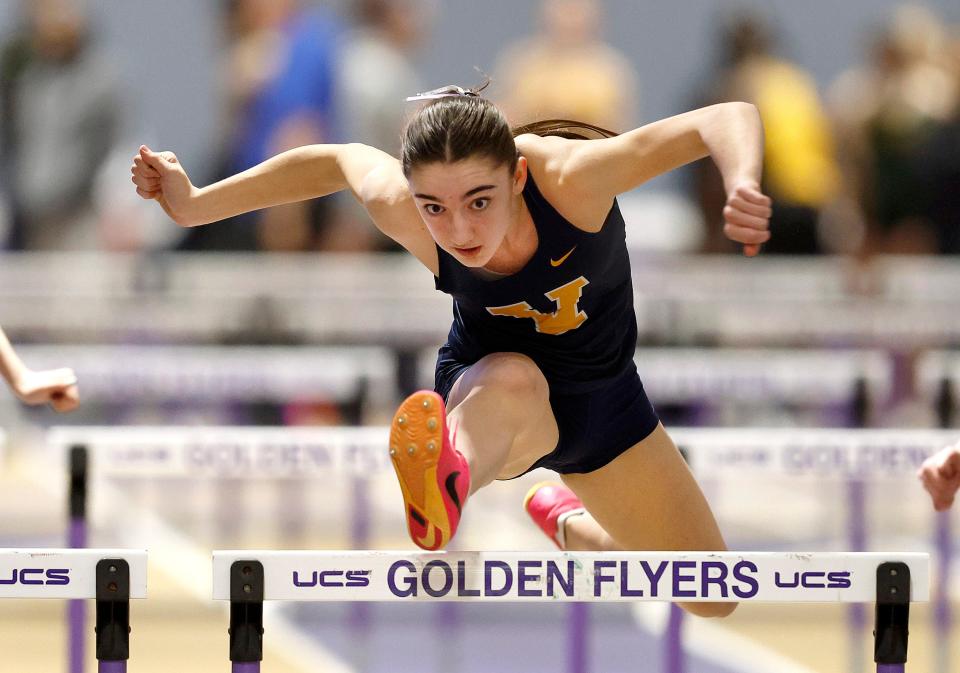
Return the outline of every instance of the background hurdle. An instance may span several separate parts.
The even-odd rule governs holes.
[[[146,598],[147,573],[146,552],[126,550],[16,549],[0,549],[0,598],[35,598],[80,600],[93,598],[96,602],[96,655],[99,673],[125,673],[129,652],[129,600]]]
[[[863,426],[872,405],[886,403],[894,387],[894,364],[884,351],[867,349],[846,349],[840,350],[765,348],[638,348],[634,358],[648,394],[657,405],[691,405],[702,407],[730,401],[741,404],[778,402],[833,413],[819,420],[820,425]],[[420,354],[418,387],[432,387],[437,349],[427,349]]]
[[[361,424],[368,404],[391,405],[396,394],[395,360],[388,349],[369,346],[332,347],[234,346],[95,346],[81,345],[47,346],[31,345],[18,349],[23,358],[37,368],[53,367],[68,361],[82,383],[85,405],[109,404],[122,408],[129,405],[132,397],[139,403],[170,408],[209,403],[254,404],[320,400],[338,403],[345,423]],[[262,420],[239,417],[228,422],[249,423]]]
[[[355,476],[391,470],[383,449],[387,431],[383,428],[312,429],[302,428],[229,428],[59,428],[50,434],[51,445],[59,448],[81,441],[94,450],[94,470],[120,477],[185,475],[242,478],[261,476],[285,479],[301,479],[332,472]],[[677,443],[686,449],[692,468],[700,475],[782,476],[842,479],[911,474],[923,459],[953,437],[953,433],[941,431],[888,430],[688,429],[671,431]],[[218,447],[231,446],[232,453],[219,455],[220,462],[208,459]],[[571,613],[570,629],[575,636],[583,614]],[[679,638],[667,639],[665,646],[679,651]],[[948,599],[945,591],[937,600]]]

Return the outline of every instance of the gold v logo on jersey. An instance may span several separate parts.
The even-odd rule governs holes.
[[[551,258],[550,261],[551,266],[557,267],[564,263],[569,256],[573,253],[577,246],[573,248],[561,257],[559,259],[555,260]]]
[[[493,315],[520,318],[529,318],[534,320],[537,332],[554,335],[559,335],[578,328],[587,320],[587,314],[579,309],[578,305],[584,288],[590,282],[582,276],[558,288],[546,293],[545,296],[557,304],[557,310],[552,313],[545,314],[533,309],[529,303],[523,302],[501,307],[487,307],[488,312]]]

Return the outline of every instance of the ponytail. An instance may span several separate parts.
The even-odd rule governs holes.
[[[511,128],[514,137],[526,134],[532,134],[540,136],[555,136],[570,139],[582,139],[611,138],[620,134],[589,123],[564,119],[547,119]]]

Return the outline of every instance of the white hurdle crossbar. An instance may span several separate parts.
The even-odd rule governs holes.
[[[0,549],[0,599],[92,599],[96,601],[96,655],[99,673],[125,673],[129,652],[129,600],[147,598],[147,556],[144,550],[91,549],[87,550],[63,549]]]
[[[215,551],[213,555],[213,599],[231,601],[230,654],[234,673],[257,673],[262,656],[263,602],[267,600],[298,601],[548,601],[813,602],[876,603],[876,657],[879,673],[901,672],[906,661],[909,603],[929,599],[929,556],[922,553],[629,552],[615,553],[587,552],[464,552],[412,553],[368,551]]]

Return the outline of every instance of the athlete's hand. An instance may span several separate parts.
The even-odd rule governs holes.
[[[736,183],[730,191],[723,211],[724,223],[724,234],[733,241],[744,244],[744,254],[751,257],[760,253],[760,246],[770,239],[769,222],[772,212],[772,200],[762,193],[758,184],[752,181]]]
[[[945,511],[952,506],[957,492],[960,487],[960,442],[956,445],[947,447],[925,460],[917,474],[926,489],[930,494],[936,511]]]
[[[38,405],[48,403],[58,412],[67,412],[72,411],[78,407],[80,402],[76,376],[72,369],[63,368],[54,370],[38,371],[26,370],[15,382],[13,388],[16,395],[23,402],[29,405]]]
[[[196,190],[176,156],[173,152],[154,152],[146,146],[141,146],[138,154],[134,157],[131,169],[132,181],[136,186],[138,195],[145,199],[152,199],[157,201],[171,219],[182,226],[189,226],[191,222],[190,206]]]

